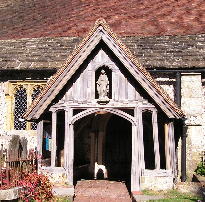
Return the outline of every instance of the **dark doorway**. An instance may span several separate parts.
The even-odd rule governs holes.
[[[89,179],[93,179],[93,174],[90,169],[91,159],[91,135],[92,125],[92,121],[94,118],[94,114],[91,115],[87,116],[86,116],[75,122],[74,127],[74,184],[75,184],[80,180],[84,179],[88,180]]]
[[[84,179],[86,180],[91,179],[95,179],[95,175],[94,173],[96,170],[95,164],[102,164],[96,175],[96,179],[105,179],[118,181],[122,181],[126,182],[126,184],[130,189],[131,175],[132,149],[132,126],[130,122],[123,118],[119,116],[109,113],[102,114],[98,112],[98,113],[89,115],[80,119],[75,123],[74,132],[75,132],[74,139],[74,185],[78,181]],[[102,167],[106,169],[106,177],[105,172],[101,169]],[[98,149],[100,148],[99,141],[102,145],[102,149]],[[102,156],[102,160],[99,159],[99,156]]]
[[[116,115],[112,115],[107,125],[106,135],[105,146],[105,157],[104,161],[108,171],[108,178],[112,180],[123,181],[125,181],[129,189],[130,187],[131,177],[131,173],[132,151],[132,127],[131,123],[123,118]]]

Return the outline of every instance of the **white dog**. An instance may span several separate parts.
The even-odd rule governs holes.
[[[102,178],[101,177],[104,179],[107,178],[107,170],[105,166],[103,165],[99,165],[96,161],[95,163],[95,174],[94,178],[97,179],[98,177]],[[102,175],[103,173],[103,176],[98,176],[101,175]]]

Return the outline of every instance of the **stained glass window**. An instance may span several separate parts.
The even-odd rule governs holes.
[[[14,129],[19,130],[25,130],[26,128],[26,122],[23,118],[23,114],[24,114],[27,108],[27,95],[26,90],[21,84],[16,90],[15,97],[15,101],[14,118]]]

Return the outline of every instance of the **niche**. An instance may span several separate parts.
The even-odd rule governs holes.
[[[98,68],[95,73],[95,99],[100,99],[99,85],[103,91],[106,91],[103,96],[104,98],[107,97],[108,99],[112,99],[112,70],[110,69],[106,66],[101,66],[103,67]],[[100,79],[100,77],[104,79],[103,84],[102,83],[102,79]]]

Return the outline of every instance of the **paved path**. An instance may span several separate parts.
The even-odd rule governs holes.
[[[161,196],[147,195],[134,195],[133,198],[134,198],[136,202],[147,202],[151,200],[155,200],[162,199],[165,197]]]
[[[130,202],[132,201],[129,194],[127,189],[124,183],[114,181],[100,180],[86,180],[84,181],[79,181],[76,186],[75,189],[75,195],[74,202]]]

